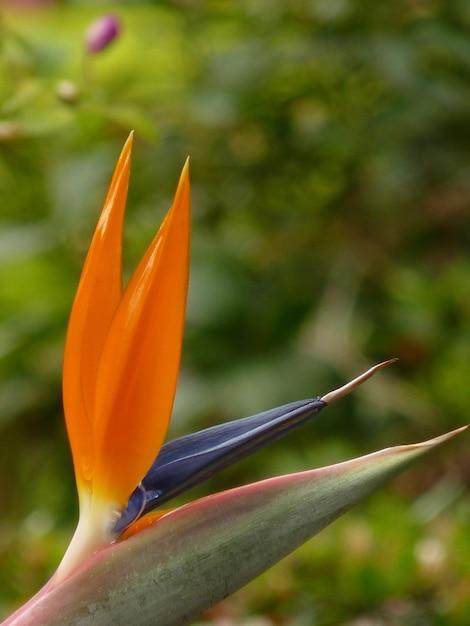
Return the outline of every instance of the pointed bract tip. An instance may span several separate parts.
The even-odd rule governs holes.
[[[414,451],[421,452],[425,452],[428,450],[438,446],[459,435],[466,431],[470,426],[465,425],[443,434],[427,440],[415,443],[398,446],[390,447],[373,454],[378,455],[388,455],[396,453],[400,454],[405,451],[410,452]]]
[[[452,438],[462,433],[468,429],[470,425],[465,425],[444,434],[436,437],[421,444],[411,444],[417,446],[428,446],[433,447],[439,445]]]
[[[328,393],[320,399],[329,405],[350,393],[354,389],[371,377],[378,371],[398,361],[398,358],[393,358],[380,363],[374,366],[341,387]]]

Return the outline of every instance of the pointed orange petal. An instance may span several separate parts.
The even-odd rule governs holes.
[[[78,488],[90,490],[91,483],[93,451],[93,412],[98,368],[105,339],[122,294],[121,258],[122,240],[122,226],[128,187],[132,141],[132,133],[125,144],[116,166],[109,189],[86,259],[71,313],[66,340],[63,373],[63,393],[66,424],[72,452]]]
[[[182,173],[173,205],[126,288],[107,337],[98,374],[95,408],[95,445],[93,491],[98,497],[124,505],[132,491],[140,481],[152,463],[165,437],[172,409],[179,369],[187,293],[189,267],[190,212],[189,165],[187,161]]]

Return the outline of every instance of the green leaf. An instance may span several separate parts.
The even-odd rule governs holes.
[[[44,589],[3,626],[16,626],[141,625],[175,626],[188,623],[203,611],[239,588],[281,559],[407,467],[420,456],[464,430],[462,428],[426,442],[386,449],[369,455],[324,468],[274,478],[224,492],[199,500],[168,513],[146,529],[128,539],[105,548],[92,557],[68,579],[51,591]]]

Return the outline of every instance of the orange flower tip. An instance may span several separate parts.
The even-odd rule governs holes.
[[[131,130],[127,138],[123,148],[124,150],[127,148],[130,150],[132,147],[135,131],[133,130]]]
[[[116,166],[112,181],[109,188],[109,192],[113,191],[114,183],[118,182],[114,179],[120,179],[124,171],[128,176],[130,168],[130,160],[132,151],[134,136],[134,131],[132,130],[129,134],[121,150]]]
[[[185,161],[181,174],[179,183],[178,188],[182,182],[183,182],[189,186],[189,178],[190,160],[190,156],[188,156]]]
[[[116,174],[119,175],[121,170],[121,168],[127,170],[130,168],[130,159],[132,151],[134,136],[134,131],[132,130],[129,134],[126,140],[119,156],[118,161],[116,168]],[[112,182],[109,189],[112,190]]]

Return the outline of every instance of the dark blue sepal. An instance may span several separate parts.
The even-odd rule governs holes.
[[[220,424],[171,441],[163,446],[155,461],[141,483],[132,494],[127,506],[113,528],[119,535],[138,518],[168,501],[176,496],[281,437],[315,416],[327,404],[322,399],[316,398],[291,403],[251,416]]]

